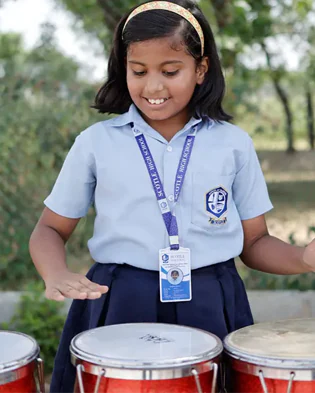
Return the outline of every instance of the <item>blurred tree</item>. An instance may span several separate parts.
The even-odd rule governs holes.
[[[30,51],[26,51],[21,44],[21,37],[15,34],[0,34],[0,185],[0,280],[2,288],[21,289],[24,282],[37,276],[28,252],[28,239],[42,209],[42,201],[47,195],[60,169],[66,153],[78,133],[100,117],[89,108],[96,88],[78,78],[78,65],[70,58],[63,55],[55,45],[53,25],[45,24],[42,28],[42,34],[37,46]],[[89,235],[81,232],[74,236],[73,241],[79,251]]]
[[[216,24],[215,28],[217,43],[221,53],[222,63],[231,84],[237,83],[238,89],[243,86],[243,96],[246,96],[249,79],[245,79],[243,84],[237,79],[244,75],[250,75],[243,72],[244,66],[240,60],[240,56],[248,48],[258,44],[261,49],[261,53],[265,53],[266,63],[269,70],[268,74],[272,81],[276,92],[282,104],[286,120],[286,132],[288,143],[287,151],[294,151],[293,140],[293,117],[288,94],[280,81],[285,78],[286,73],[284,67],[274,66],[271,52],[266,41],[284,26],[290,22],[291,14],[279,22],[272,14],[272,0],[245,0],[241,1],[221,0],[201,0],[200,5],[211,22]],[[130,7],[139,4],[141,0],[122,0],[118,1],[108,0],[84,0],[79,3],[69,0],[58,0],[70,11],[74,13],[83,23],[87,31],[92,32],[103,41],[107,50],[109,46],[110,38],[119,19]],[[94,16],[100,8],[103,14],[102,18]],[[234,103],[232,99],[228,103],[228,107],[233,110]],[[255,70],[257,75],[263,71],[263,67],[259,67]],[[237,67],[243,68],[235,78]],[[281,2],[285,4],[285,0],[281,0],[278,7],[282,7]],[[290,9],[285,5],[284,10]],[[240,89],[237,96],[240,98]]]
[[[238,87],[238,98],[246,97],[248,89],[252,89],[250,85],[253,81],[253,88],[258,86],[256,81],[251,79],[237,80],[244,75],[253,77],[253,72],[246,73],[243,69],[248,67],[249,53],[256,52],[257,57],[265,55],[265,65],[255,66],[256,72],[255,78],[262,82],[269,76],[282,107],[286,123],[287,151],[294,152],[293,112],[289,94],[289,88],[285,86],[289,76],[286,65],[286,58],[281,55],[282,44],[277,38],[283,38],[289,41],[293,40],[307,41],[307,32],[312,24],[307,18],[314,9],[313,0],[200,0],[199,3],[215,30],[217,43],[221,54],[222,63],[232,92],[234,83]],[[79,2],[72,0],[55,0],[74,15],[82,24],[85,30],[101,40],[104,46],[105,52],[109,49],[115,27],[122,15],[132,7],[142,2],[142,0],[83,0]],[[309,85],[305,92],[307,103],[308,132],[310,145],[314,144],[313,140],[312,101],[312,89]],[[231,99],[227,99],[228,107],[233,110],[235,103],[233,95]],[[247,63],[242,60],[247,57]],[[243,86],[243,91],[239,88]],[[236,70],[241,67],[240,71]]]
[[[16,33],[2,33],[0,36],[0,78],[9,77],[14,75],[21,70],[23,65],[26,54],[23,48],[22,39],[20,35]]]
[[[308,34],[307,41],[309,45],[308,49],[305,55],[302,59],[301,64],[301,68],[304,72],[304,76],[305,96],[306,109],[307,127],[307,132],[309,144],[310,149],[313,150],[315,146],[315,129],[313,97],[315,74],[315,28],[311,25],[307,33]]]
[[[290,102],[289,92],[290,86],[285,87],[287,80],[291,77],[287,69],[286,58],[283,54],[282,45],[286,42],[295,42],[294,49],[298,52],[305,51],[305,45],[309,44],[309,50],[305,57],[308,67],[304,67],[305,74],[300,73],[300,84],[307,86],[305,90],[307,114],[308,134],[311,149],[314,144],[314,124],[312,102],[312,85],[309,81],[313,80],[310,74],[312,68],[311,51],[313,50],[315,41],[311,34],[315,14],[314,10],[315,4],[310,0],[280,0],[276,2],[272,0],[261,0],[232,1],[211,0],[217,22],[220,46],[224,66],[232,69],[232,84],[234,84],[237,68],[241,66],[243,53],[249,48],[253,49],[258,44],[261,49],[260,52],[265,54],[266,64],[268,68],[268,73],[283,108],[286,121],[287,151],[294,152],[293,113]],[[256,75],[261,81],[261,74],[265,67],[258,66]],[[249,86],[252,80],[247,80]],[[307,82],[303,82],[306,76]]]
[[[272,2],[267,0],[226,1],[210,0],[214,8],[220,35],[221,49],[224,66],[232,69],[232,83],[235,76],[235,70],[239,67],[243,68],[242,59],[243,53],[249,48],[253,49],[257,44],[261,49],[261,53],[265,53],[266,62],[269,76],[273,84],[278,97],[283,107],[286,120],[287,152],[294,152],[293,139],[293,114],[290,107],[289,98],[288,94],[283,86],[281,81],[286,77],[285,67],[273,65],[273,56],[268,48],[268,39],[276,34],[278,20],[272,16]],[[258,66],[256,69],[256,76],[261,81],[261,74],[264,70],[265,66]],[[245,95],[252,80],[246,79],[247,84],[244,90]],[[231,48],[231,41],[234,45]]]
[[[312,40],[312,31],[314,23],[315,11],[315,3],[311,0],[279,0],[277,3],[278,11],[274,18],[276,22],[274,25],[274,36],[285,37],[287,41],[294,44],[294,48],[298,62],[298,67],[300,79],[299,83],[304,89],[302,93],[306,99],[305,106],[306,123],[308,130],[308,138],[311,149],[314,147],[314,124],[312,102],[312,96],[311,69],[310,67],[312,54],[312,48],[315,42],[314,37]],[[292,125],[292,115],[289,117],[288,105],[285,110],[287,114],[287,136],[290,143],[290,133],[290,119]],[[290,79],[288,72],[283,72],[281,78]],[[281,63],[277,69],[286,69],[283,59]]]
[[[74,14],[77,19],[82,23],[85,30],[101,40],[106,50],[110,49],[113,33],[115,30],[117,24],[122,16],[132,7],[142,2],[142,0],[83,0],[79,2],[74,0],[55,0],[67,10]]]

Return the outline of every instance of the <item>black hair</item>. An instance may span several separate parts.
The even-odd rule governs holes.
[[[95,103],[92,107],[103,113],[123,114],[128,110],[132,102],[127,85],[125,58],[127,54],[128,47],[131,43],[165,37],[170,37],[177,33],[181,36],[188,51],[195,59],[198,66],[202,59],[200,38],[194,27],[187,21],[175,13],[164,10],[152,10],[140,13],[130,20],[123,31],[124,26],[129,15],[137,7],[133,7],[119,22],[114,35],[114,43],[108,60],[108,79],[98,92],[95,99]],[[233,118],[222,109],[222,102],[225,91],[225,83],[217,50],[213,34],[208,22],[200,9],[193,0],[168,0],[169,2],[177,4],[190,11],[198,21],[204,33],[204,56],[209,57],[209,68],[202,85],[196,85],[195,90],[189,104],[190,113],[197,117],[207,116],[217,121],[227,121]],[[145,3],[150,3],[152,0]]]

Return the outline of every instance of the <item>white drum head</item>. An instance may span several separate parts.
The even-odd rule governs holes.
[[[22,366],[29,363],[37,357],[39,352],[39,348],[35,340],[29,336],[21,333],[16,332],[4,331],[0,331],[0,372],[4,370],[14,369]]]
[[[135,323],[133,324],[123,324],[97,328],[82,333],[78,335],[72,340],[70,349],[73,356],[80,359],[99,365],[110,367],[131,368],[141,368],[151,369],[174,367],[183,365],[192,364],[212,359],[221,353],[223,348],[221,341],[214,335],[200,330],[182,326],[164,324],[144,323]]]
[[[273,366],[280,366],[285,368],[295,362],[300,363],[304,367],[306,363],[311,367],[315,367],[315,319],[297,319],[293,320],[285,320],[258,324],[241,329],[230,334],[224,340],[225,351],[235,358],[251,362],[257,364],[263,364]]]

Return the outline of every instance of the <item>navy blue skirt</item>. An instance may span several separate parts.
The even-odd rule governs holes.
[[[210,332],[222,339],[229,333],[240,328],[253,324],[253,320],[244,285],[236,269],[234,260],[228,261],[198,269],[192,271],[192,300],[188,302],[168,303],[161,303],[159,299],[159,272],[136,268],[129,265],[107,264],[94,263],[87,276],[90,280],[99,284],[109,286],[109,292],[96,300],[74,300],[71,307],[65,324],[55,362],[50,391],[52,393],[66,393],[73,392],[76,371],[70,360],[70,354],[69,350],[71,339],[80,332],[100,326],[125,323],[146,322],[158,322],[178,324],[202,329]]]

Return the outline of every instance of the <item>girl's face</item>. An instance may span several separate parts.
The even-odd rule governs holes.
[[[154,128],[158,129],[159,125],[172,119],[172,124],[176,123],[182,128],[188,120],[188,113],[187,106],[194,92],[196,84],[202,84],[205,74],[208,69],[208,62],[205,58],[197,68],[195,59],[189,54],[188,54],[184,45],[180,43],[176,45],[176,49],[172,49],[171,45],[174,44],[174,38],[163,38],[133,43],[129,46],[126,60],[127,74],[127,83],[130,95],[134,103],[142,113],[146,121]]]

